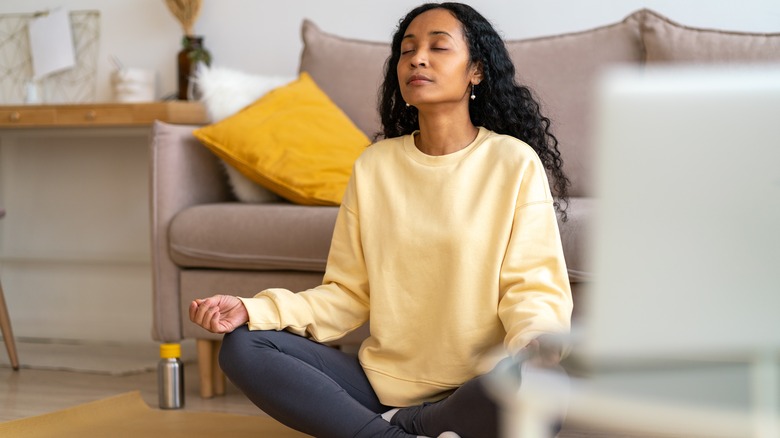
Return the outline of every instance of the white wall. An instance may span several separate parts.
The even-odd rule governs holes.
[[[215,64],[258,73],[290,75],[296,73],[301,47],[299,29],[303,18],[311,19],[327,32],[355,38],[388,41],[399,19],[421,0],[291,0],[279,1],[257,0],[206,0],[194,31],[205,36],[205,44],[212,52]],[[743,31],[780,32],[780,0],[555,0],[534,1],[524,0],[473,0],[468,2],[494,23],[506,38],[512,39],[581,30],[618,21],[635,10],[645,7],[652,9],[686,25]],[[101,11],[101,43],[98,79],[98,100],[109,100],[109,54],[117,55],[126,65],[153,69],[159,73],[159,95],[175,91],[175,55],[179,48],[181,29],[161,0],[3,0],[0,4],[0,13],[28,12],[61,6],[74,10],[96,9]]]
[[[16,335],[22,337],[135,341],[149,339],[151,316],[151,289],[148,224],[146,132],[136,133],[117,140],[115,132],[78,131],[0,132],[0,201],[10,212],[0,224],[0,267]],[[299,30],[302,19],[309,18],[327,32],[354,38],[388,41],[398,21],[419,0],[288,0],[281,2],[258,0],[206,0],[196,28],[213,54],[215,64],[256,73],[292,75],[296,73],[301,49]],[[636,10],[646,6],[679,22],[693,26],[746,31],[780,32],[780,1],[776,0],[657,0],[476,0],[469,2],[493,22],[508,40],[586,29],[615,22]],[[61,6],[74,10],[99,9],[102,15],[98,79],[98,101],[110,100],[109,74],[112,68],[108,55],[118,56],[126,66],[154,69],[159,75],[159,96],[175,91],[175,59],[182,31],[161,0],[0,0],[0,14],[30,12]]]

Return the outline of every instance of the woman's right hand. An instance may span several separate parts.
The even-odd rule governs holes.
[[[241,300],[234,296],[226,295],[216,295],[211,297],[203,299],[196,299],[190,304],[189,311],[190,319],[196,324],[211,332],[220,334],[229,333],[238,327],[248,322],[249,318],[246,308]]]

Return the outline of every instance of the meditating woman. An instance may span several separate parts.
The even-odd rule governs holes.
[[[529,90],[514,83],[515,71],[503,42],[488,21],[470,7],[459,3],[425,4],[411,11],[400,23],[392,42],[379,104],[385,140],[374,143],[356,162],[337,219],[322,286],[297,293],[282,289],[268,289],[249,299],[223,295],[193,301],[190,307],[190,319],[213,333],[225,333],[219,361],[224,372],[259,408],[286,425],[317,437],[391,437],[430,436],[492,437],[498,434],[498,406],[483,387],[485,356],[502,344],[507,356],[546,346],[544,337],[569,331],[572,301],[555,213],[565,215],[566,179],[556,141]],[[370,336],[363,342],[357,358],[321,344],[340,338],[370,319]],[[560,204],[552,197],[547,175],[551,175]],[[547,349],[547,360],[558,361],[560,351]]]

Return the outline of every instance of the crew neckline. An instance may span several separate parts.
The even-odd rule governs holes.
[[[417,148],[414,142],[414,137],[420,130],[416,130],[410,134],[404,137],[404,149],[408,156],[418,163],[431,166],[439,166],[451,164],[459,161],[471,152],[479,144],[485,139],[490,131],[485,128],[480,126],[476,138],[467,146],[457,151],[443,155],[429,155],[424,153]]]

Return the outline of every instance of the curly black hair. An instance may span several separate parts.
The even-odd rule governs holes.
[[[452,2],[424,4],[412,10],[400,21],[392,40],[391,53],[385,64],[385,74],[379,97],[379,110],[383,130],[375,136],[389,138],[410,134],[419,128],[417,108],[407,106],[402,97],[396,68],[400,59],[402,39],[410,23],[419,15],[432,9],[441,8],[448,10],[462,24],[470,55],[470,65],[481,64],[483,79],[475,89],[480,97],[470,101],[470,119],[475,126],[481,126],[498,133],[512,136],[529,144],[536,152],[552,180],[552,190],[556,198],[555,207],[564,222],[567,218],[566,211],[568,204],[568,187],[570,183],[563,171],[563,163],[556,138],[550,130],[550,119],[542,115],[540,105],[528,87],[519,85],[515,82],[515,67],[503,41],[489,21],[468,5]]]

